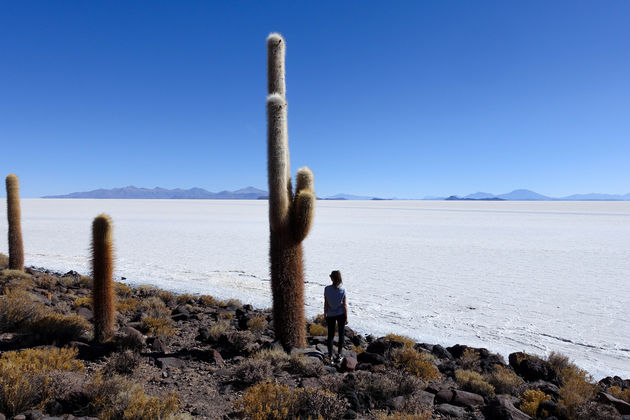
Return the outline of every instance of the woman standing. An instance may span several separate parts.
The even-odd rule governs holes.
[[[324,292],[325,297],[324,306],[324,315],[326,319],[328,330],[328,341],[327,341],[329,357],[333,361],[333,343],[336,327],[338,328],[338,354],[336,360],[337,362],[341,361],[345,332],[345,326],[348,322],[347,312],[346,295],[345,289],[342,286],[342,279],[340,271],[333,270],[330,275],[332,285],[326,286]]]

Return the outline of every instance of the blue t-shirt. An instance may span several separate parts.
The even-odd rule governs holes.
[[[342,287],[337,287],[330,285],[325,287],[324,293],[327,300],[327,317],[339,316],[344,314],[344,310],[343,301],[346,296],[345,289]]]

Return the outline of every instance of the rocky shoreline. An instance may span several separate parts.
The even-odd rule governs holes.
[[[601,419],[630,420],[630,380],[611,376],[597,382],[560,354],[542,358],[518,352],[510,354],[508,362],[484,349],[458,345],[447,347],[416,342],[404,336],[390,335],[383,337],[364,336],[347,327],[343,361],[334,365],[326,358],[325,331],[321,317],[308,322],[308,347],[286,354],[274,339],[271,310],[259,310],[235,300],[219,301],[209,296],[178,295],[150,286],[131,287],[117,282],[117,331],[115,339],[101,346],[91,341],[90,279],[75,272],[62,274],[28,267],[24,273],[5,269],[0,275],[0,419],[130,419],[171,418],[227,419],[238,418],[265,419],[284,418],[411,419]],[[29,368],[37,358],[38,371]],[[7,267],[3,256],[0,269]]]

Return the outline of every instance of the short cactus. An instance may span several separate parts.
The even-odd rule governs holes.
[[[305,346],[306,340],[306,325],[304,313],[304,292],[302,244],[310,229],[314,214],[315,201],[313,174],[307,167],[301,168],[297,174],[296,190],[294,195],[291,180],[287,123],[287,108],[285,80],[285,42],[281,35],[273,33],[267,38],[268,58],[268,85],[269,95],[267,100],[268,136],[268,168],[271,281],[273,300],[273,320],[276,337],[286,349]]]
[[[21,214],[19,192],[19,181],[17,175],[11,174],[6,177],[7,210],[8,220],[9,259],[9,269],[16,270],[24,270],[24,256],[22,235],[21,228]]]
[[[94,219],[92,227],[93,238],[92,239],[92,265],[93,283],[92,296],[94,316],[94,338],[96,342],[105,342],[113,335],[113,331],[115,316],[115,312],[113,277],[113,255],[112,222],[109,216],[102,214]]]

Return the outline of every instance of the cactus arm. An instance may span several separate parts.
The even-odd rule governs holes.
[[[19,192],[19,181],[17,175],[11,174],[6,177],[7,208],[8,224],[9,256],[9,269],[20,270],[24,270],[24,259],[23,242],[21,228],[21,214]]]
[[[286,102],[282,96],[278,94],[270,94],[267,100],[268,126],[268,172],[269,194],[269,214],[270,226],[272,231],[277,231],[283,228],[288,223],[290,201],[289,200],[290,196],[287,191],[290,186],[290,180],[287,175],[289,170],[288,165],[287,153],[288,145],[286,127]]]
[[[297,175],[296,192],[303,190],[307,190],[314,191],[314,176],[311,170],[307,167],[303,167],[298,170]]]
[[[298,243],[302,242],[309,233],[314,215],[315,205],[316,199],[314,193],[310,190],[301,190],[296,195],[292,212],[292,224],[291,228],[294,240]]]

